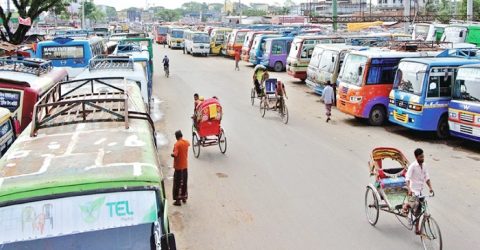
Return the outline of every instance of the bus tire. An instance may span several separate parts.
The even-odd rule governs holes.
[[[386,110],[383,106],[379,105],[375,105],[370,112],[368,120],[370,125],[375,126],[379,126],[384,124],[386,119]]]
[[[275,62],[275,63],[273,68],[275,72],[279,72],[283,71],[284,67],[282,62],[279,61]]]
[[[449,136],[450,135],[448,122],[448,118],[446,114],[445,114],[443,115],[442,115],[438,122],[437,127],[436,133],[438,138],[443,139],[447,139]]]

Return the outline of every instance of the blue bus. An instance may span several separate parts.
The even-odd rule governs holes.
[[[265,40],[265,50],[262,57],[261,64],[277,72],[285,71],[286,67],[286,60],[290,51],[291,45],[293,41],[293,37],[278,37],[274,38],[269,38]]]
[[[98,55],[106,54],[106,46],[103,38],[99,37],[92,37],[88,39],[75,39],[67,37],[59,37],[49,41],[44,41],[37,44],[36,57],[52,61],[55,67],[65,67],[67,70],[70,78],[74,78],[84,70],[88,65],[90,59]]]
[[[75,29],[71,30],[56,30],[53,36],[56,38],[59,37],[68,37],[83,38],[87,38],[90,34],[91,33],[87,30],[79,29]]]
[[[262,60],[263,55],[266,49],[265,44],[265,40],[269,38],[281,37],[281,35],[275,34],[261,34],[256,36],[252,44],[252,46],[250,50],[249,61],[251,63],[254,65],[260,64]]]
[[[452,87],[458,71],[458,67],[469,64],[480,63],[480,60],[456,57],[436,57],[432,58],[412,58],[402,59],[398,66],[393,88],[389,96],[389,121],[396,124],[415,130],[436,132],[438,137],[444,139],[449,136],[448,115],[448,107],[449,103],[452,98]]]
[[[473,65],[468,65],[459,67],[455,83],[454,83],[452,95],[452,99],[449,104],[449,127],[451,135],[473,141],[480,142],[480,64],[475,64]]]

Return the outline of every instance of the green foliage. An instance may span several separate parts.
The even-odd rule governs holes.
[[[181,8],[186,12],[193,12],[208,11],[208,6],[205,2],[201,3],[192,1],[190,2],[189,2],[182,4]]]
[[[265,11],[261,10],[253,9],[254,8],[250,8],[242,11],[242,15],[249,16],[265,16],[267,13]]]
[[[27,1],[23,0],[11,0],[14,6],[17,10],[19,15],[23,18],[29,17],[33,20],[37,19],[39,15],[46,11],[50,10],[54,7],[63,4],[65,0],[31,0]],[[19,25],[17,29],[13,32],[10,26],[10,20],[12,16],[12,13],[8,13],[4,10],[3,6],[0,6],[0,18],[4,27],[5,31],[0,30],[0,36],[1,40],[6,41],[15,44],[19,44],[23,41],[26,34],[31,27],[23,25]]]
[[[181,19],[183,15],[183,10],[181,9],[177,9],[173,10],[169,9],[162,9],[155,13],[155,17],[156,17],[163,21],[168,22],[172,22],[177,21]]]
[[[106,17],[110,20],[116,20],[118,18],[116,9],[115,7],[107,6],[105,11]]]
[[[468,19],[467,18],[467,0],[462,0],[459,5],[458,14],[462,16],[460,17],[464,20]],[[480,0],[473,0],[473,16],[478,18],[479,16],[480,18]]]

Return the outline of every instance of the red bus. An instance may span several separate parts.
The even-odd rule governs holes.
[[[234,29],[231,33],[231,34],[227,43],[227,55],[231,57],[233,57],[234,56],[236,51],[241,52],[244,41],[247,34],[250,30],[246,29]]]
[[[7,108],[12,114],[13,119],[20,124],[20,133],[32,120],[32,114],[34,105],[41,96],[56,83],[69,79],[67,72],[64,68],[54,68],[51,61],[39,59],[26,59],[22,60],[14,59],[0,59],[0,107]]]
[[[167,34],[169,30],[169,28],[170,27],[166,26],[156,25],[154,31],[155,40],[157,44],[166,44],[167,42]]]
[[[256,36],[260,34],[276,34],[279,32],[273,31],[263,31],[259,30],[261,31],[250,31],[245,35],[243,46],[241,50],[241,59],[244,61],[249,62],[250,51],[252,47],[253,42]]]

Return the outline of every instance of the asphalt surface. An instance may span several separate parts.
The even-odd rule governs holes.
[[[218,147],[202,148],[198,159],[189,154],[189,199],[187,204],[180,207],[169,206],[171,227],[176,236],[178,249],[423,249],[420,238],[404,228],[393,215],[381,212],[376,227],[369,226],[365,216],[364,201],[366,185],[371,182],[367,168],[371,150],[376,147],[385,146],[399,148],[413,161],[413,150],[418,147],[423,148],[436,196],[428,201],[430,212],[440,225],[445,249],[478,249],[480,242],[480,145],[457,139],[445,141],[435,139],[433,135],[412,131],[392,125],[373,127],[333,110],[333,122],[325,123],[324,108],[318,97],[303,84],[296,81],[285,73],[270,74],[286,82],[290,120],[286,126],[275,112],[267,112],[265,119],[260,116],[258,99],[253,107],[250,102],[251,76],[253,68],[243,61],[239,71],[234,71],[234,61],[221,57],[195,57],[155,45],[155,76],[154,85],[155,107],[153,113],[159,135],[161,161],[166,183],[168,198],[171,205],[172,160],[169,156],[173,147],[175,130],[182,129],[187,140],[191,140],[191,117],[193,110],[193,94],[197,92],[204,97],[218,96],[225,112],[222,122],[227,138],[228,146],[226,154],[221,154]],[[170,78],[164,77],[160,59],[166,54],[170,57]]]

